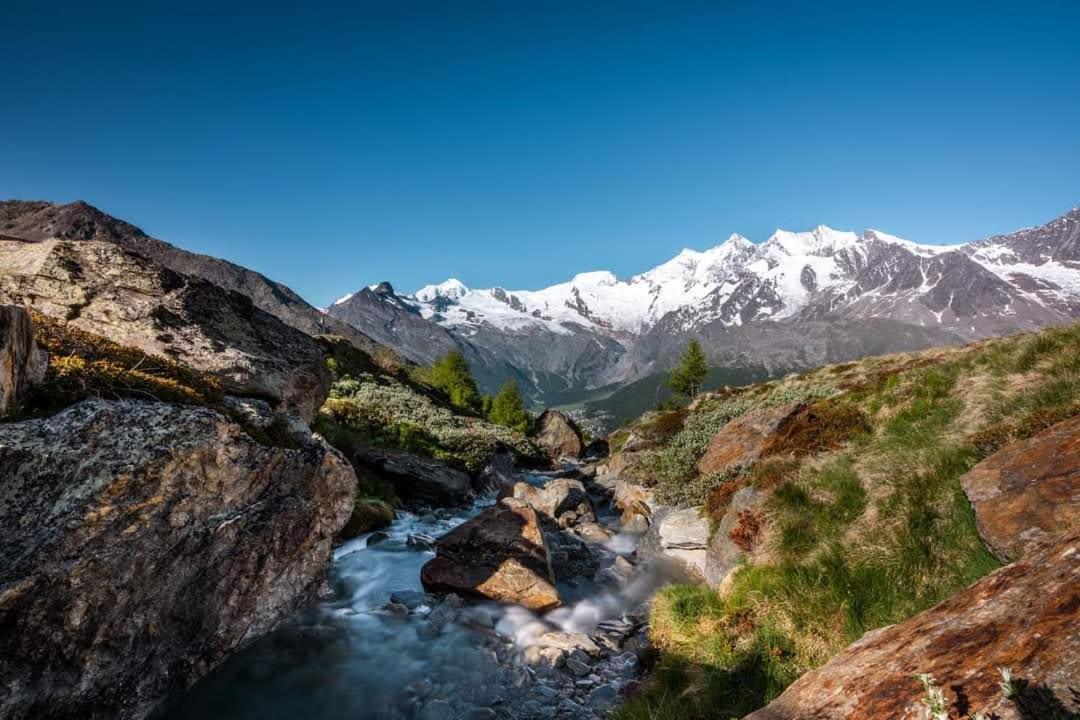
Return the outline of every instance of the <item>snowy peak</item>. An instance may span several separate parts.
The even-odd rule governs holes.
[[[438,298],[442,298],[450,300],[456,300],[461,298],[468,294],[469,290],[461,281],[455,278],[450,278],[445,281],[436,285],[427,285],[418,290],[414,295],[416,299],[422,302],[432,302]]]
[[[836,230],[825,225],[820,225],[808,232],[793,232],[777,229],[765,243],[762,247],[779,250],[790,255],[808,255],[826,256],[834,254],[840,250],[853,247],[859,244],[860,236],[853,232]]]
[[[668,316],[682,331],[712,323],[735,326],[757,321],[808,317],[823,318],[855,313],[870,317],[915,318],[914,323],[959,324],[966,311],[958,304],[975,295],[974,285],[983,287],[986,302],[1015,305],[1005,312],[1023,312],[1022,304],[1068,312],[1080,298],[1080,210],[1074,210],[1046,225],[961,246],[923,245],[873,228],[858,233],[822,225],[800,232],[778,229],[759,245],[736,233],[706,251],[685,248],[667,261],[624,280],[605,270],[578,273],[567,281],[537,290],[471,289],[455,278],[419,289],[413,296],[400,298],[421,315],[445,327],[470,331],[483,327],[519,333],[536,328],[563,335],[583,329],[617,338],[644,334]],[[945,302],[956,306],[953,316],[938,307]],[[976,335],[980,330],[969,323],[964,331]]]

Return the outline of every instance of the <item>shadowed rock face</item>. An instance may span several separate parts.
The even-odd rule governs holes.
[[[515,498],[505,498],[495,505],[454,529],[436,542],[436,557],[424,565],[420,576],[426,590],[437,592],[454,592],[509,603],[516,603],[536,612],[558,607],[560,601],[544,536],[536,512],[526,503]]]
[[[900,624],[870,632],[823,667],[802,677],[766,707],[748,716],[746,720],[851,720],[918,717],[923,693],[913,675],[927,672],[936,679],[957,718],[979,711],[1002,720],[1065,717],[1080,710],[1080,627],[1076,624],[1080,606],[1080,529],[1074,529],[1049,546],[993,573],[947,601]],[[1025,688],[1021,699],[1028,708],[1021,712],[1016,703],[1002,697],[998,667],[1010,668]]]
[[[357,466],[365,468],[386,480],[393,486],[395,494],[404,500],[441,505],[453,505],[465,503],[474,497],[474,493],[470,477],[465,473],[450,467],[440,461],[405,452],[376,448],[363,448],[356,451],[352,457]]]
[[[973,506],[980,535],[993,554],[1004,562],[1022,556],[1069,527],[1080,526],[1080,417],[1074,417],[1051,427],[1032,438],[1010,444],[977,465],[959,480],[963,489]]]
[[[31,386],[43,380],[47,365],[47,358],[44,352],[38,348],[34,338],[34,326],[29,314],[24,308],[16,306],[0,306],[0,417],[15,410]]]
[[[84,401],[50,418],[0,425],[0,526],[5,530],[0,557],[0,716],[9,719],[141,718],[167,693],[191,684],[243,643],[259,635],[314,596],[324,577],[334,534],[344,525],[352,509],[356,480],[350,464],[315,435],[298,451],[261,446],[223,416],[206,409],[137,401]]]
[[[222,289],[206,281],[172,271],[112,243],[93,240],[69,241],[50,240],[34,243],[0,239],[0,301],[26,304],[49,316],[67,320],[73,326],[148,353],[169,357],[193,368],[219,375],[230,394],[264,397],[278,409],[310,422],[329,392],[330,378],[321,347],[310,337],[254,306],[248,297]]]

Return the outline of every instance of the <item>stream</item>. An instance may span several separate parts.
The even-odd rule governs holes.
[[[306,608],[226,661],[188,691],[166,702],[153,716],[159,720],[223,719],[228,720],[368,720],[464,720],[600,717],[641,673],[640,658],[647,650],[645,605],[659,586],[676,578],[679,571],[661,562],[640,563],[635,556],[639,536],[618,532],[618,519],[603,496],[593,496],[598,522],[614,531],[611,539],[588,544],[599,569],[590,576],[557,583],[564,605],[539,617],[524,608],[424,594],[419,569],[434,556],[430,542],[495,502],[494,494],[463,508],[400,513],[390,528],[348,541],[335,549],[328,579],[332,593],[313,607]],[[542,486],[554,473],[527,473],[526,481]]]

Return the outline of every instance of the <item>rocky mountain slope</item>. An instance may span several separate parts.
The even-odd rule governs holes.
[[[805,368],[879,352],[904,350],[1054,325],[1080,316],[1080,208],[1043,226],[958,246],[922,245],[872,229],[859,234],[821,226],[801,234],[779,230],[759,245],[736,234],[717,247],[704,251],[685,250],[665,264],[623,281],[608,272],[590,272],[539,291],[471,290],[455,279],[424,287],[411,296],[398,295],[386,286],[346,296],[327,309],[328,313],[373,334],[373,325],[409,327],[410,332],[380,338],[410,358],[421,359],[429,351],[424,339],[438,334],[440,348],[452,342],[462,348],[485,380],[514,370],[536,400],[550,394],[549,372],[568,378],[561,390],[582,390],[636,379],[668,366],[689,337],[701,337],[713,363],[729,367],[757,366],[764,361],[783,368]],[[446,334],[421,324],[421,319],[440,327]],[[501,373],[488,373],[487,367],[500,367]]]
[[[34,244],[48,240],[71,241],[93,241],[112,244],[137,254],[165,268],[206,281],[219,288],[237,292],[246,297],[258,308],[273,315],[288,325],[309,334],[334,334],[347,338],[358,347],[370,353],[383,352],[376,343],[351,326],[328,317],[307,303],[288,287],[251,270],[221,259],[190,252],[149,236],[134,225],[110,216],[82,201],[65,204],[37,201],[0,201],[0,240],[19,240]]]
[[[626,525],[646,533],[641,546],[681,561],[701,582],[662,589],[652,602],[651,636],[664,655],[646,691],[620,708],[619,719],[737,717],[786,719],[817,718],[928,717],[927,694],[914,675],[929,672],[955,712],[934,717],[966,717],[969,711],[1016,718],[1075,717],[1080,636],[1065,628],[1077,611],[1075,552],[1080,519],[1080,354],[1080,324],[1033,333],[830,365],[772,382],[704,394],[687,409],[649,413],[607,438],[613,454],[594,469],[592,482],[609,489]],[[1001,692],[999,666],[1011,669],[1014,694]]]

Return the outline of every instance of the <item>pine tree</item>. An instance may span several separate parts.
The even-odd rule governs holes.
[[[481,397],[462,352],[454,350],[449,352],[421,374],[422,380],[432,387],[443,392],[454,406],[474,411],[481,410]]]
[[[698,341],[694,339],[689,342],[681,358],[679,365],[671,371],[667,384],[674,391],[692,398],[696,396],[701,389],[709,369],[705,355]]]
[[[526,432],[531,424],[531,417],[525,408],[523,400],[516,382],[508,379],[502,386],[492,401],[488,418],[492,422],[522,432]]]

